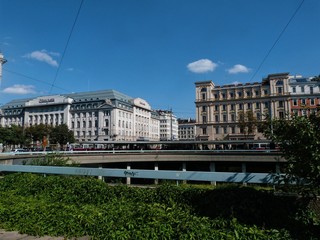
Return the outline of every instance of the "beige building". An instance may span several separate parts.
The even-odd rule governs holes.
[[[228,139],[232,140],[251,139],[262,139],[263,135],[257,129],[251,134],[244,134],[238,125],[239,119],[239,113],[244,112],[252,111],[254,117],[259,121],[264,121],[267,116],[274,118],[283,118],[287,112],[290,112],[290,102],[289,81],[290,77],[288,73],[280,73],[278,74],[270,74],[260,82],[241,84],[236,84],[217,86],[211,81],[203,81],[195,83],[196,91],[196,139],[203,140],[219,140]]]

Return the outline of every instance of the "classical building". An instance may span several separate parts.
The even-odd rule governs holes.
[[[161,141],[165,141],[178,140],[178,123],[177,118],[173,113],[171,110],[157,110],[158,115],[159,113],[160,121],[160,139]]]
[[[190,141],[195,140],[196,132],[196,120],[194,119],[190,119],[190,118],[188,119],[178,119],[178,136],[179,140],[184,141]]]
[[[310,77],[308,78],[300,76],[295,76],[289,80],[289,89],[291,97],[290,98],[291,113],[296,114],[300,116],[305,115],[309,115],[316,112],[320,107],[320,81],[319,77]]]
[[[132,98],[114,90],[107,90],[103,91],[98,91],[56,95],[39,97],[26,99],[14,100],[0,107],[0,126],[10,126],[13,124],[27,127],[39,124],[46,124],[54,126],[62,124],[66,124],[74,132],[75,138],[79,141],[91,141],[96,140],[100,141],[123,140],[133,141],[138,140],[154,140],[156,141],[160,139],[160,116],[156,111],[152,110],[150,105],[144,100],[140,98]]]
[[[282,118],[291,111],[290,87],[289,82],[292,77],[287,73],[281,73],[277,74],[270,74],[260,82],[241,84],[234,84],[221,86],[217,86],[211,81],[203,81],[195,83],[196,91],[196,139],[203,140],[218,140],[229,139],[233,140],[250,139],[260,139],[264,137],[257,127],[252,133],[244,134],[243,130],[239,127],[239,118],[241,114],[251,111],[258,122],[264,121],[267,116],[273,118]]]

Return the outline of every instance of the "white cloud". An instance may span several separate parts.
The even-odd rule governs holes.
[[[47,63],[48,64],[55,67],[58,67],[58,65],[57,61],[53,59],[51,55],[56,56],[57,56],[57,53],[50,53],[45,50],[37,51],[39,50],[35,51],[34,51],[31,53],[26,54],[24,57]]]
[[[200,73],[211,72],[215,70],[218,65],[210,60],[208,59],[200,59],[200,60],[190,63],[187,66],[188,70],[195,73]]]
[[[2,91],[5,93],[14,94],[22,94],[20,95],[27,94],[33,94],[37,92],[34,90],[34,86],[30,85],[21,85],[17,84],[10,87],[6,88]]]
[[[231,84],[237,85],[241,84],[241,82],[236,81]]]
[[[70,71],[70,72],[74,71],[74,68],[70,67],[65,69],[67,70],[65,71]]]
[[[240,64],[237,64],[235,65],[231,68],[227,70],[229,74],[247,73],[251,70],[245,66]]]

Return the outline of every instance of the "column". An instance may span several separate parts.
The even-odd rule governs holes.
[[[159,170],[158,163],[159,162],[155,162],[154,165],[154,170],[157,171]],[[154,179],[154,184],[158,185],[159,181],[158,179]]]
[[[215,162],[210,162],[210,172],[215,172],[216,171],[215,168]],[[217,186],[216,185],[216,181],[211,181],[211,185]]]
[[[246,163],[242,163],[242,173],[246,173]],[[244,182],[243,185],[246,186],[247,186],[247,183]]]
[[[126,179],[126,184],[129,185],[131,184],[131,179],[132,178],[128,177]],[[127,170],[131,170],[131,164],[129,163],[127,163]]]
[[[182,162],[182,171],[184,171],[185,173],[186,169],[186,162]],[[188,182],[185,180],[183,180],[183,184],[186,184]],[[178,181],[177,182],[178,184]]]
[[[98,179],[104,181],[104,180],[103,176],[98,176]],[[99,169],[102,169],[102,164],[99,164]]]

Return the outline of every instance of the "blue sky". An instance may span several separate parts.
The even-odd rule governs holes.
[[[195,81],[211,80],[218,85],[230,84],[236,82],[255,82],[272,73],[287,72],[293,75],[314,76],[320,74],[320,0],[304,0],[299,10],[285,30],[285,27],[303,0],[135,0],[84,0],[81,6],[81,0],[0,0],[0,50],[8,61],[4,66],[0,91],[0,103],[3,104],[13,99],[34,97],[62,93],[114,89],[132,97],[140,97],[149,102],[153,109],[171,109],[180,118],[195,117]],[[272,49],[259,70],[259,66],[272,47]]]

